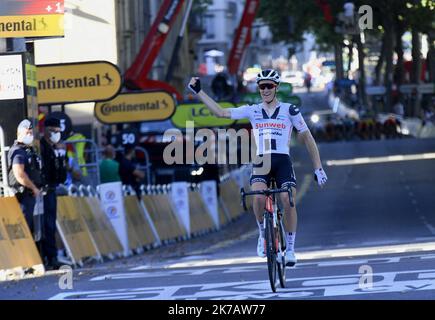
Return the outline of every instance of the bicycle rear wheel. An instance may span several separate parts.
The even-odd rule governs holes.
[[[282,220],[282,218],[278,220],[278,229],[277,231],[279,247],[278,246],[277,262],[278,260],[277,268],[279,279],[280,284],[281,288],[285,288],[286,280],[286,271],[285,256],[286,242],[286,238]]]
[[[270,213],[266,211],[264,215],[265,231],[266,250],[268,270],[269,278],[272,291],[276,293],[276,283],[277,263],[277,259],[275,238],[275,234],[273,224],[273,219]]]

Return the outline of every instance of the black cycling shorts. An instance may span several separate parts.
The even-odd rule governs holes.
[[[254,164],[260,162],[256,161],[253,165],[252,173],[250,181],[251,185],[256,182],[262,182],[269,186],[271,177],[275,179],[277,187],[282,188],[288,185],[292,187],[296,188],[296,178],[291,160],[289,155],[285,154],[273,153],[271,156],[271,171],[267,174],[259,174],[256,169],[262,166],[262,164]],[[261,155],[257,157],[264,157]]]

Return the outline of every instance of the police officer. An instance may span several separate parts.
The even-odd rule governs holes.
[[[52,117],[48,117],[44,122],[44,135],[41,141],[42,170],[45,180],[47,191],[44,197],[44,231],[42,239],[42,251],[45,262],[46,269],[58,269],[61,265],[57,259],[57,252],[55,235],[56,231],[57,200],[56,195],[56,187],[61,183],[65,182],[67,173],[66,164],[66,151],[58,146],[61,138],[61,128],[59,119]]]
[[[9,169],[8,176],[9,184],[14,193],[20,205],[30,230],[33,234],[33,214],[36,201],[36,197],[40,195],[40,187],[42,186],[41,169],[41,160],[34,150],[32,146],[34,138],[32,125],[30,121],[26,119],[21,121],[17,128],[17,138],[10,150],[9,149],[8,158]]]

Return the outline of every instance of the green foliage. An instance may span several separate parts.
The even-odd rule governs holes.
[[[334,25],[326,22],[321,8],[317,5],[316,0],[275,0],[273,1],[262,1],[260,5],[259,15],[270,27],[275,42],[282,41],[289,44],[297,44],[303,42],[303,34],[306,32],[312,32],[316,37],[317,49],[322,51],[330,49],[335,42],[342,40],[342,35],[337,34],[334,30]],[[365,30],[371,35],[380,38],[385,29],[385,25],[391,21],[396,21],[396,17],[405,26],[406,31],[415,28],[421,32],[429,33],[434,31],[435,11],[435,0],[354,0],[356,13],[361,5],[370,5],[373,10],[373,30]],[[339,13],[343,11],[343,4],[349,0],[328,0],[330,7],[332,16],[336,19]],[[289,16],[293,26],[293,33],[289,32]]]

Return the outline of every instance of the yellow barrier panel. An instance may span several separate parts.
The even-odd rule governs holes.
[[[128,228],[128,233],[134,233],[135,237],[138,241],[140,246],[145,246],[153,244],[158,240],[154,236],[151,228],[149,224],[144,215],[143,210],[140,205],[136,196],[125,196],[124,199],[125,210],[127,218]]]
[[[188,193],[189,195],[189,199],[190,229],[192,234],[213,229],[214,228],[214,224],[208,211],[199,192],[200,191],[193,191]]]
[[[0,270],[3,270],[12,268],[16,267],[14,260],[15,260],[13,256],[14,251],[12,246],[7,235],[7,232],[3,222],[3,217],[2,212],[5,212],[5,209],[1,206],[3,205],[2,200],[2,198],[0,198],[0,219],[1,217],[0,226]]]
[[[102,254],[115,253],[122,253],[123,249],[121,243],[118,238],[115,232],[111,223],[103,211],[100,204],[98,197],[84,197],[89,206],[93,215],[98,222],[105,241],[106,248],[101,251]]]
[[[78,211],[84,220],[88,228],[98,250],[101,255],[109,255],[116,252],[111,245],[111,244],[106,237],[105,233],[107,230],[106,224],[101,223],[101,218],[97,216],[97,212],[96,208],[92,207],[88,201],[88,199],[83,197],[73,198],[76,206],[79,210]]]
[[[226,214],[222,204],[221,201],[220,202],[218,198],[218,206],[219,220],[219,224],[221,227],[224,226],[230,221]]]
[[[153,222],[159,236],[162,241],[186,236],[187,232],[184,227],[179,221],[172,209],[170,202],[169,196],[161,194],[162,195],[144,195],[142,199],[147,210]]]
[[[240,193],[240,189],[234,179],[230,178],[220,184],[220,195],[222,199],[223,204],[227,209],[227,211],[231,219],[235,219],[241,215],[243,211],[243,209],[240,203],[241,202]]]
[[[4,198],[0,198],[0,248],[1,252],[0,257],[0,270],[4,270],[18,268],[33,268],[36,274],[42,274],[44,270],[41,259],[32,236],[18,202],[15,197],[8,197]]]
[[[65,246],[74,262],[81,263],[81,260],[86,257],[92,257],[97,256],[97,249],[94,244],[85,222],[79,213],[76,205],[75,198],[67,196],[63,196],[56,198],[58,199],[57,220],[57,227]]]

